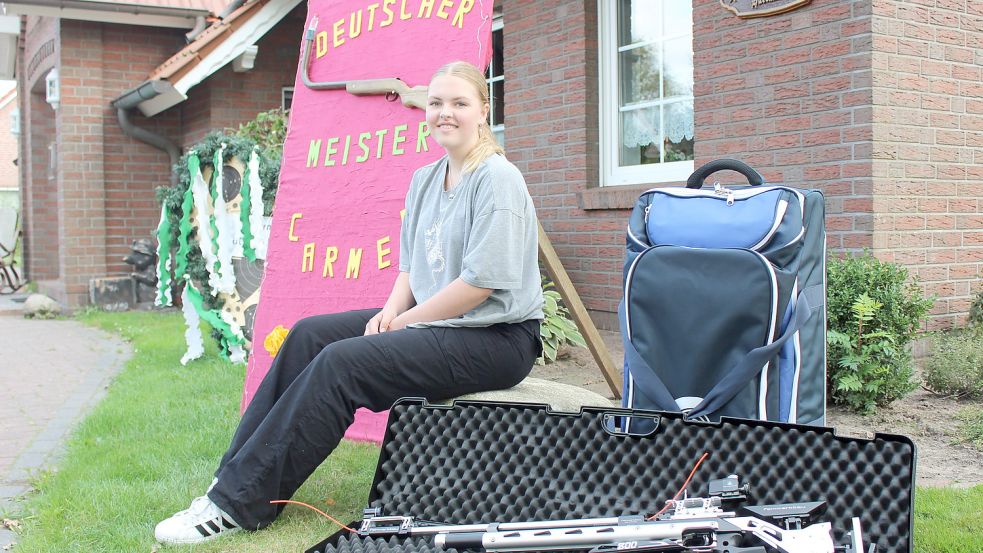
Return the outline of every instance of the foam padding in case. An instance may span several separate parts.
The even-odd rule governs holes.
[[[431,406],[420,400],[401,400],[392,408],[369,501],[386,515],[397,515],[448,524],[553,520],[655,513],[677,491],[702,453],[710,452],[686,489],[690,496],[706,496],[709,481],[735,474],[751,486],[751,505],[825,500],[829,506],[821,521],[832,522],[836,544],[844,544],[852,516],[861,518],[865,544],[877,543],[879,552],[908,552],[912,545],[915,446],[907,437],[878,434],[871,440],[836,436],[831,429],[760,421],[725,419],[718,423],[685,422],[679,414],[585,407],[580,414],[556,413],[541,405],[476,402],[458,402],[451,406]],[[437,551],[431,538],[365,539],[339,532],[308,551],[322,553],[330,552]],[[612,416],[649,416],[658,422],[654,431],[642,437],[610,432]]]

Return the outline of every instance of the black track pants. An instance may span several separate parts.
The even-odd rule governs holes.
[[[216,473],[218,482],[207,495],[245,529],[257,529],[269,525],[284,507],[268,503],[273,499],[289,499],[339,443],[359,407],[376,411],[386,410],[400,397],[424,397],[430,400],[441,400],[473,392],[512,387],[526,377],[540,352],[539,320],[477,328],[412,328],[363,337],[366,322],[380,310],[375,309],[309,317],[295,323],[246,411]]]

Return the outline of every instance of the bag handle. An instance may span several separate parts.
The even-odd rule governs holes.
[[[754,169],[745,163],[735,159],[725,159],[712,160],[695,170],[687,180],[686,188],[694,189],[698,189],[702,188],[705,178],[714,173],[723,170],[729,170],[737,172],[743,175],[747,178],[750,185],[755,186],[761,185],[765,182],[764,177]]]

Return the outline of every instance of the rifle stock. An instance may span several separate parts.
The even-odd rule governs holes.
[[[346,90],[350,93],[356,95],[374,95],[396,93],[404,106],[425,110],[428,93],[428,88],[424,86],[409,87],[405,82],[397,78],[386,78],[382,79],[375,79],[350,81],[346,83]]]

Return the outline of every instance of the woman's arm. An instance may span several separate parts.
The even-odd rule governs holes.
[[[393,319],[400,314],[412,308],[415,304],[415,299],[412,293],[409,283],[409,273],[404,272],[400,272],[397,277],[392,290],[382,310],[367,323],[365,331],[365,335],[388,331],[389,330]]]
[[[478,306],[491,295],[494,289],[476,287],[464,282],[461,278],[457,278],[425,302],[403,312],[393,319],[389,326],[389,330],[396,330],[404,328],[408,324],[455,318]]]

